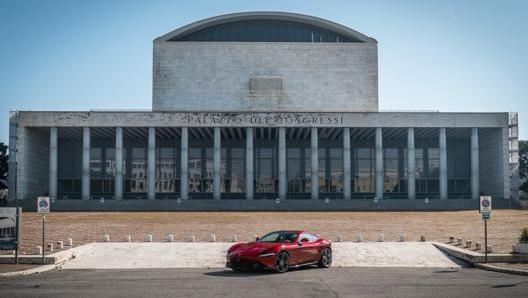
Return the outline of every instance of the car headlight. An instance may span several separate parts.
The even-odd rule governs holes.
[[[259,255],[260,258],[268,257],[273,256],[276,254],[271,252],[269,253],[264,253]]]

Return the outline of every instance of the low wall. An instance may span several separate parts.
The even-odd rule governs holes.
[[[371,200],[347,200],[341,199],[327,200],[286,200],[278,201],[274,199],[262,200],[231,200],[227,199],[219,200],[178,200],[174,199],[152,200],[111,200],[107,199],[103,201],[97,200],[59,200],[51,203],[51,211],[180,211],[368,211],[421,211],[478,210],[478,200],[465,199],[431,200],[427,202],[423,200],[390,200],[386,199],[377,201]],[[497,200],[493,201],[493,209],[510,209],[519,207],[508,200]],[[36,199],[34,200],[20,200],[19,205],[26,211],[36,211]]]

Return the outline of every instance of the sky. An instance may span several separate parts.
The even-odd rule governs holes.
[[[187,24],[206,18],[223,14],[247,11],[282,11],[311,15],[339,23],[378,40],[379,94],[379,108],[383,111],[420,110],[447,112],[519,112],[519,139],[528,140],[528,0],[440,0],[436,1],[406,0],[335,1],[329,0],[274,0],[258,1],[240,0],[194,1],[142,0],[0,0],[0,142],[8,143],[9,111],[79,111],[111,109],[150,110],[152,101],[152,55],[154,39]]]

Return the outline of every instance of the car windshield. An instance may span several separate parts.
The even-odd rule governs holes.
[[[258,242],[275,243],[290,243],[294,242],[298,235],[298,233],[292,232],[272,232],[260,238]]]

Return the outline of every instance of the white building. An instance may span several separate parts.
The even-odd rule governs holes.
[[[289,210],[329,209],[338,210],[364,209],[475,209],[479,194],[492,195],[496,207],[509,207],[516,199],[517,138],[517,114],[503,113],[379,112],[378,107],[378,65],[376,40],[344,26],[312,16],[272,12],[250,12],[218,16],[187,25],[154,40],[153,91],[153,110],[144,112],[118,111],[69,112],[65,111],[13,112],[10,119],[10,177],[18,177],[10,182],[10,200],[17,198],[31,207],[38,195],[50,195],[55,210],[230,210],[278,209]]]

